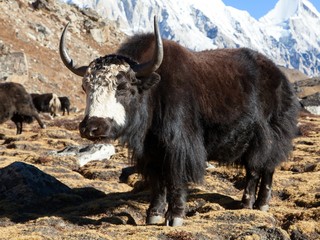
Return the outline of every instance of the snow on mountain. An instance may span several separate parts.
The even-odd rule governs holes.
[[[82,8],[91,8],[97,11],[99,15],[110,20],[116,21],[120,29],[130,35],[135,33],[153,31],[153,15],[158,16],[162,37],[176,41],[190,49],[197,50],[231,47],[247,47],[260,51],[275,61],[278,65],[299,70],[310,76],[320,76],[320,14],[314,6],[307,0],[279,0],[273,9],[258,21],[250,16],[248,12],[226,6],[221,0],[177,0],[173,1],[165,0],[110,0],[106,1],[98,0],[61,0],[70,4],[75,4]]]
[[[299,0],[282,0],[278,1],[274,9],[273,9],[259,20],[267,23],[274,24],[280,24],[296,14],[298,10],[300,2]]]
[[[265,27],[266,34],[273,37],[278,42],[284,45],[288,52],[285,58],[288,62],[288,66],[302,71],[310,75],[320,75],[320,41],[319,37],[320,31],[319,27],[320,25],[320,14],[310,2],[306,0],[279,0],[274,9],[273,9],[259,20]]]

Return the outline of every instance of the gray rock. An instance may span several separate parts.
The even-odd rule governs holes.
[[[90,33],[95,41],[100,44],[105,43],[107,39],[108,34],[109,36],[109,31],[107,27],[102,27],[104,28],[98,28],[90,29]]]
[[[0,202],[3,200],[11,202],[20,203],[25,205],[34,203],[36,201],[50,197],[51,197],[57,194],[67,193],[72,190],[67,186],[62,183],[55,178],[43,172],[34,166],[21,162],[15,162],[1,169],[0,170]]]
[[[317,93],[306,96],[300,100],[300,102],[305,109],[311,113],[316,115],[320,115],[320,92],[317,92]]]
[[[14,52],[4,55],[0,55],[0,79],[7,78],[12,75],[23,76],[28,76],[28,65],[26,55],[22,52]],[[10,51],[8,50],[3,50],[6,51]]]
[[[86,164],[91,161],[96,160],[106,160],[110,159],[111,156],[115,154],[115,149],[113,145],[109,144],[90,144],[92,145],[80,146],[68,146],[62,150],[49,152],[48,154],[58,156],[74,156],[78,159],[78,163],[80,167],[84,166]]]
[[[81,12],[92,20],[94,21],[98,21],[100,18],[99,14],[95,11],[93,9],[87,8],[83,8],[85,9],[80,9]]]

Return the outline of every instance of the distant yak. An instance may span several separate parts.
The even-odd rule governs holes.
[[[32,100],[29,94],[21,84],[12,82],[7,82],[5,83],[0,83],[0,123],[4,123],[6,121],[11,119],[15,123],[17,130],[16,134],[21,134],[23,129],[23,122],[27,123],[31,123],[35,117],[41,128],[45,128],[45,124],[41,120],[32,102]]]
[[[70,101],[68,97],[64,96],[65,97],[59,97],[59,98],[61,105],[61,110],[63,113],[63,117],[65,114],[66,111],[69,116],[70,108]]]
[[[57,95],[53,93],[46,93],[42,94],[32,93],[31,95],[34,105],[38,111],[39,112],[48,112],[53,117],[57,116],[59,109],[60,111],[61,105],[60,101]]]
[[[60,55],[65,65],[74,73],[83,77],[82,86],[86,94],[86,105],[85,116],[79,126],[81,136],[90,140],[105,139],[106,141],[118,139],[132,150],[137,169],[152,186],[150,204],[147,214],[147,224],[158,224],[164,219],[168,225],[177,226],[182,225],[185,212],[188,181],[199,183],[204,179],[206,160],[215,160],[223,164],[240,164],[246,169],[246,183],[242,199],[242,208],[268,210],[271,196],[272,179],[276,166],[286,159],[292,149],[292,140],[296,133],[298,105],[290,84],[285,76],[273,62],[260,53],[246,48],[209,50],[198,52],[191,51],[170,40],[162,40],[155,20],[155,33],[134,35],[121,46],[116,53],[95,59],[87,66],[77,67],[70,57],[65,47],[65,27],[60,40]]]

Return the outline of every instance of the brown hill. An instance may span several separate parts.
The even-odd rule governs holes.
[[[285,74],[292,84],[293,83],[297,81],[304,80],[308,78],[309,77],[298,70],[294,69],[289,69],[281,66],[280,68]]]
[[[40,93],[51,92],[55,92],[60,96],[65,95],[70,97],[73,105],[78,108],[83,108],[84,96],[81,87],[81,79],[70,72],[61,62],[58,52],[58,47],[61,31],[67,22],[71,22],[70,34],[68,36],[69,43],[68,48],[72,57],[80,64],[87,64],[95,57],[111,53],[126,36],[117,30],[114,23],[105,21],[92,11],[80,11],[75,6],[71,6],[57,1],[37,1],[47,3],[44,5],[39,3],[38,8],[34,8],[28,1],[22,1],[2,0],[0,3],[0,47],[9,49],[10,52],[21,52],[25,54],[28,67],[28,71],[27,78],[24,82],[27,91]],[[97,32],[100,38],[95,37]]]

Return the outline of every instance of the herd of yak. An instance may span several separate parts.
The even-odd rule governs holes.
[[[52,93],[39,94],[35,93],[29,94],[26,90],[21,84],[12,82],[5,82],[0,84],[0,124],[6,121],[11,119],[15,123],[17,130],[17,134],[22,134],[22,126],[23,122],[27,123],[31,123],[35,118],[39,124],[41,128],[45,128],[45,124],[41,120],[37,112],[48,112],[53,117],[57,116],[59,110],[63,111],[63,116],[67,112],[69,116],[70,108],[70,101],[68,97],[58,97],[56,94]]]

